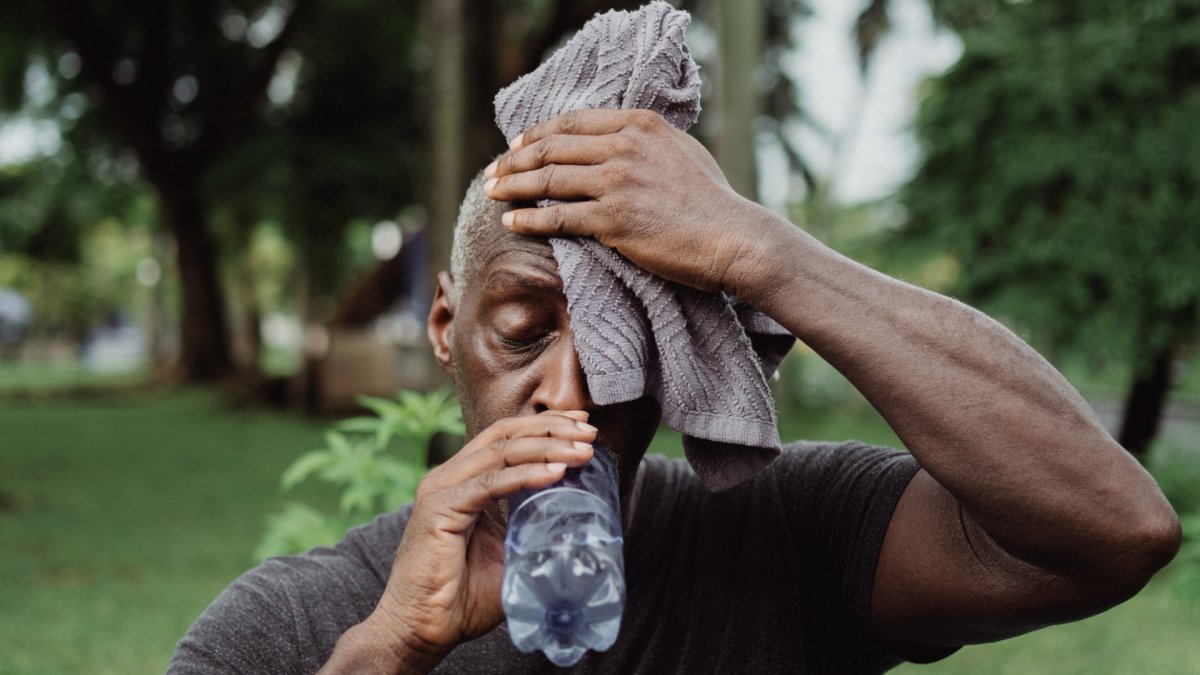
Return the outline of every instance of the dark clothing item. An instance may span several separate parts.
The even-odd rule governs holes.
[[[752,479],[726,492],[710,493],[683,461],[647,456],[635,491],[633,521],[625,537],[627,604],[618,640],[607,653],[588,653],[573,670],[585,673],[703,673],[728,672],[837,674],[880,673],[901,660],[873,636],[868,616],[877,557],[897,500],[918,467],[911,455],[858,443],[828,444],[800,442],[787,446],[779,459]],[[348,533],[341,543],[300,556],[271,559],[239,578],[214,601],[179,643],[168,673],[313,673],[327,660],[339,636],[371,613],[389,577],[393,556],[411,511],[407,506]],[[503,624],[484,637],[459,646],[440,664],[437,673],[560,673],[543,655],[517,652]]]

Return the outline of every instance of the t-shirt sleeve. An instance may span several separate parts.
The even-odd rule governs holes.
[[[896,655],[874,635],[870,615],[871,594],[882,544],[899,498],[919,468],[915,459],[905,452],[854,442],[838,443],[798,443],[787,446],[772,472],[790,535],[792,559],[797,561],[814,582],[806,591],[808,607],[814,608],[813,619],[824,623],[831,646],[846,653],[855,653],[884,667],[896,661]]]
[[[294,575],[293,563],[285,559],[271,559],[240,577],[222,592],[194,623],[178,644],[167,670],[170,675],[183,675],[223,673],[302,673],[299,661],[301,656],[296,640],[295,619],[292,615],[287,580]]]
[[[390,570],[391,558],[407,520],[407,508],[381,517],[372,523],[350,531],[336,547],[315,549],[304,555],[272,558],[239,577],[212,602],[179,642],[166,671],[170,675],[249,674],[253,675],[313,673],[327,660],[341,634],[370,615],[379,599]]]

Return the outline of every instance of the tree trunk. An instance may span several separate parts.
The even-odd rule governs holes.
[[[201,199],[195,194],[193,181],[181,180],[171,187],[159,187],[160,205],[175,240],[182,295],[180,338],[180,363],[183,379],[190,382],[206,382],[220,379],[233,373],[223,294],[219,282],[215,249],[206,227],[206,211]]]
[[[462,169],[466,123],[465,48],[463,10],[463,0],[433,0],[428,3],[428,26],[433,56],[431,74],[433,101],[431,127],[431,176],[429,194],[429,218],[430,268],[433,273],[448,269],[455,219],[467,182]]]
[[[719,58],[717,78],[717,102],[711,136],[716,158],[732,187],[744,197],[757,201],[757,177],[755,155],[754,121],[760,110],[760,93],[756,85],[755,71],[762,56],[761,46],[764,32],[764,14],[762,0],[718,0],[718,34]]]
[[[1170,344],[1154,353],[1149,370],[1136,371],[1126,400],[1123,418],[1117,441],[1137,458],[1144,460],[1150,445],[1160,428],[1167,398],[1171,385],[1171,374],[1173,358],[1173,350]]]

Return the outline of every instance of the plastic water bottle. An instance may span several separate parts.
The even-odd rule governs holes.
[[[605,651],[615,642],[620,625],[625,595],[622,534],[617,474],[613,457],[596,445],[593,459],[583,467],[569,468],[561,481],[535,491],[521,491],[508,500],[509,514],[506,534],[502,600],[510,635],[516,647],[525,653],[540,650],[558,667],[576,664],[587,650]]]

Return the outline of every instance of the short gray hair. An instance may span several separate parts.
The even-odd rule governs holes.
[[[483,186],[485,178],[481,171],[471,182],[462,201],[454,229],[450,263],[450,270],[455,282],[455,295],[461,298],[465,292],[470,274],[470,268],[477,257],[481,243],[487,240],[488,233],[492,228],[499,227],[501,215],[512,208],[512,203],[494,201],[486,196]]]

